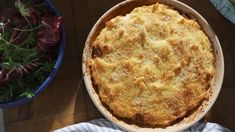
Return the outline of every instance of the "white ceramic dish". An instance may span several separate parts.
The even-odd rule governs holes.
[[[210,26],[204,18],[200,14],[190,7],[181,2],[174,0],[128,0],[118,4],[105,13],[97,22],[92,29],[87,39],[84,50],[83,55],[83,72],[85,84],[88,92],[92,100],[101,113],[108,119],[119,126],[129,131],[144,132],[149,132],[156,131],[160,132],[179,131],[183,130],[191,126],[200,120],[210,109],[216,100],[220,91],[222,85],[224,73],[224,64],[223,55],[219,40],[214,32]],[[105,27],[105,23],[118,15],[124,15],[129,13],[136,7],[147,5],[151,5],[157,2],[162,3],[170,6],[192,18],[196,19],[201,26],[204,31],[210,39],[213,45],[214,52],[216,60],[215,64],[216,70],[216,74],[213,78],[212,83],[210,94],[211,94],[208,100],[204,101],[200,107],[196,109],[193,113],[186,117],[185,117],[179,122],[165,128],[158,128],[140,127],[133,124],[129,124],[122,120],[118,119],[109,112],[102,104],[97,93],[96,92],[92,84],[91,76],[88,61],[92,56],[92,50],[91,45],[99,34],[101,30]]]

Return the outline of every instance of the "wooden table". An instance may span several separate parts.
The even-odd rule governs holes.
[[[102,116],[93,105],[86,91],[82,78],[81,60],[84,43],[89,32],[93,25],[100,16],[112,6],[122,1],[123,0],[54,0],[54,2],[62,14],[67,36],[67,44],[64,58],[62,66],[55,79],[46,90],[31,102],[18,107],[4,110],[4,116],[6,132],[45,132],[50,131],[76,123],[100,117]],[[235,115],[232,113],[235,112],[235,88],[234,90],[235,82],[234,80],[235,76],[235,71],[234,67],[235,59],[235,25],[226,20],[223,16],[219,14],[208,0],[181,0],[195,9],[205,17],[214,29],[220,40],[224,52],[226,68],[224,83],[220,96],[212,110],[210,121],[217,122],[235,131],[235,121],[234,123]]]

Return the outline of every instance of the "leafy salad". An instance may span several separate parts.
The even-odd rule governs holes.
[[[58,54],[58,49],[60,40],[61,30],[61,17],[53,15],[53,14],[42,0],[0,0],[0,103],[9,102],[17,99],[20,97],[26,97],[30,98],[34,96],[33,92],[47,77],[53,68]]]

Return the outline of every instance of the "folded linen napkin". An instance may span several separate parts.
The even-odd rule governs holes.
[[[216,8],[220,13],[234,24],[235,24],[235,4],[232,4],[232,2],[228,0],[210,0],[210,1]]]
[[[100,118],[102,119],[95,119],[88,122],[81,123],[73,125],[60,129],[53,131],[56,132],[128,132],[123,129],[112,123],[106,119]],[[198,122],[192,127],[188,129],[183,131],[184,132],[232,132],[232,131],[218,124],[214,123],[210,123]]]

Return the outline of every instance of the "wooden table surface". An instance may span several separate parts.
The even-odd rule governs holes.
[[[63,17],[67,38],[65,54],[62,66],[53,82],[49,86],[47,89],[31,102],[18,107],[4,110],[4,116],[6,132],[47,132],[76,123],[100,117],[102,117],[91,101],[86,91],[82,78],[81,60],[84,43],[89,32],[93,25],[100,16],[112,6],[122,1],[123,0],[53,0],[55,4],[60,11]],[[220,15],[208,0],[181,0],[195,9],[205,17],[215,31],[219,38],[224,52],[226,70],[225,75],[224,82],[220,96],[212,110],[210,121],[219,123],[235,131],[235,114],[232,113],[235,112],[235,88],[234,90],[235,82],[235,64],[235,25],[226,20],[222,15]]]

